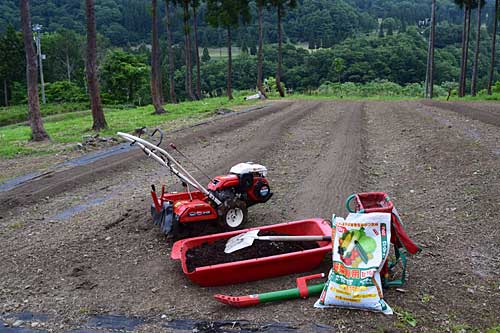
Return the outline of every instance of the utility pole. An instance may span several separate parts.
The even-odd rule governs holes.
[[[422,22],[421,28],[423,29],[429,28],[429,32],[428,45],[427,55],[426,74],[424,87],[425,89],[424,96],[425,98],[429,98],[429,94],[430,90],[429,88],[430,78],[431,59],[432,43],[432,34],[431,19],[427,18],[426,17]],[[424,35],[424,30],[420,34]],[[425,39],[425,35],[424,37],[423,35],[424,41]]]
[[[46,105],[46,100],[44,83],[43,68],[43,56],[41,52],[41,35],[42,25],[38,24],[34,24],[32,28],[36,35],[35,36],[38,57],[39,59],[39,66],[41,86],[42,99],[42,103]]]

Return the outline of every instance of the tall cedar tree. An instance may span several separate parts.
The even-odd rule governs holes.
[[[257,0],[258,20],[258,45],[257,60],[258,60],[257,67],[257,88],[263,97],[267,97],[264,90],[263,85],[263,10],[268,0]]]
[[[285,14],[286,8],[294,8],[297,4],[297,0],[270,0],[270,4],[277,9],[278,37],[278,59],[276,75],[276,82],[277,88],[281,97],[285,96],[284,90],[281,84],[281,79],[282,57],[282,18]]]
[[[30,12],[28,0],[20,0],[20,7],[21,23],[24,41],[24,45],[26,57],[27,92],[28,94],[28,109],[30,125],[32,130],[32,141],[44,141],[50,138],[49,137],[44,128],[40,110],[38,90],[38,70],[35,49],[34,51]]]
[[[201,99],[202,98],[201,91],[201,82],[200,63],[199,48],[197,28],[197,8],[199,5],[199,0],[191,0],[191,4],[193,13],[193,23],[194,45],[195,54],[196,68],[196,95],[197,99]]]
[[[207,7],[206,18],[209,24],[214,27],[224,27],[227,31],[228,62],[227,79],[227,95],[230,100],[233,100],[232,89],[232,29],[237,28],[240,23],[247,24],[250,20],[249,0],[207,0]]]
[[[477,6],[477,24],[476,41],[474,57],[473,69],[471,85],[471,95],[476,97],[477,89],[478,66],[480,49],[481,27],[481,20],[482,8],[485,4],[485,0],[479,0]]]
[[[151,93],[153,105],[155,110],[153,114],[162,114],[166,112],[162,105],[163,103],[162,99],[161,86],[160,52],[159,47],[158,32],[157,9],[157,0],[152,0],[151,3],[152,8],[151,12],[152,16],[152,39],[151,62]]]
[[[192,54],[191,45],[190,26],[189,22],[190,16],[189,12],[190,0],[177,0],[182,4],[183,10],[183,17],[185,40],[185,47],[184,54],[185,52],[186,72],[186,76],[185,85],[187,97],[191,100],[196,100],[196,97],[193,92],[192,85]]]
[[[460,71],[459,88],[458,94],[460,98],[461,97],[465,96],[466,75],[467,69],[468,48],[469,42],[470,20],[470,15],[472,3],[472,0],[453,0],[460,8],[463,8],[464,13],[463,20],[462,43],[461,67]]]
[[[492,88],[494,72],[495,65],[496,45],[497,24],[500,13],[499,12],[499,0],[496,0],[495,5],[494,19],[493,26],[492,46],[491,49],[491,57],[490,70],[488,84],[488,94],[491,95],[492,93]]]
[[[87,22],[87,47],[86,70],[88,86],[90,97],[91,106],[93,121],[92,129],[98,131],[107,127],[107,125],[104,114],[101,101],[97,70],[97,56],[96,33],[96,26],[94,10],[94,0],[85,0],[85,6]]]
[[[174,59],[174,54],[172,46],[172,36],[170,16],[171,15],[170,8],[170,4],[171,0],[165,0],[165,4],[166,12],[165,14],[166,18],[166,29],[167,39],[168,57],[169,65],[168,63],[169,85],[170,102],[177,105],[177,100],[175,90],[175,83],[174,74],[175,70]]]

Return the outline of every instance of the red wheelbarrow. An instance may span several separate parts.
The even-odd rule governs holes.
[[[229,239],[239,234],[253,230],[270,231],[280,234],[292,235],[308,235],[331,236],[332,232],[330,221],[321,219],[304,220],[223,233],[191,238],[178,241],[174,244],[171,254],[172,259],[181,261],[183,271],[191,281],[201,286],[219,286],[245,282],[309,271],[320,265],[326,253],[331,252],[332,248],[331,241],[317,241],[317,248],[271,256],[201,267],[197,267],[194,271],[189,272],[186,262],[186,254],[189,249],[200,246],[205,243],[211,243],[223,239]]]

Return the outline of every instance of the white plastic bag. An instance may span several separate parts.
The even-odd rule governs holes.
[[[392,310],[383,299],[383,295],[380,271],[387,259],[390,247],[391,213],[370,213],[368,214],[349,214],[346,219],[338,218],[333,218],[333,267],[330,271],[327,282],[319,300],[315,303],[315,307],[322,308],[333,307],[352,308],[392,314]]]

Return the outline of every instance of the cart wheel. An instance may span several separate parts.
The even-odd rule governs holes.
[[[235,230],[239,228],[247,222],[248,216],[248,210],[246,205],[244,201],[238,200],[229,200],[224,203],[224,205],[220,211],[219,218],[219,223],[224,229],[229,230]]]

